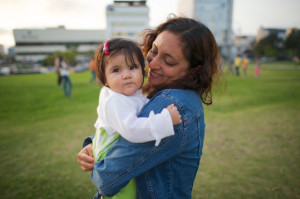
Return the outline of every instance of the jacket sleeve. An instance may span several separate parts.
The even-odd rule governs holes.
[[[154,142],[140,143],[132,143],[122,138],[116,141],[103,160],[96,163],[93,171],[91,175],[93,181],[101,195],[110,196],[114,195],[120,191],[131,179],[143,173],[179,153],[184,141],[182,138],[184,121],[182,107],[174,101],[164,98],[156,97],[149,102],[144,108],[140,115],[141,117],[149,115],[152,110],[156,113],[158,113],[165,107],[170,104],[177,106],[179,112],[182,116],[183,120],[181,124],[175,126],[175,135],[163,139],[159,146],[155,146]]]
[[[92,144],[92,140],[94,139],[94,136],[90,136],[86,138],[85,137],[83,144],[82,143],[82,148],[83,148],[89,144]]]

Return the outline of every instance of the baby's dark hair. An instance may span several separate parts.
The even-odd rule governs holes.
[[[132,63],[136,65],[134,57],[136,58],[142,68],[142,72],[143,78],[144,79],[146,75],[145,68],[145,64],[144,57],[140,48],[136,42],[127,39],[119,38],[114,38],[100,45],[98,49],[96,50],[95,55],[95,64],[96,68],[95,69],[97,78],[99,83],[103,85],[105,85],[106,81],[105,76],[105,65],[107,64],[108,60],[114,56],[122,53],[125,57],[125,60],[128,65]],[[104,45],[108,43],[108,49],[104,50]],[[109,52],[106,56],[105,51],[108,50]]]

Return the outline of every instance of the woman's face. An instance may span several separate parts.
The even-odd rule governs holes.
[[[189,61],[184,57],[183,50],[183,46],[184,46],[176,35],[168,31],[162,31],[153,42],[151,50],[147,53],[147,58],[149,69],[148,81],[151,86],[157,86],[162,84],[169,83],[184,76],[188,70],[189,66]]]

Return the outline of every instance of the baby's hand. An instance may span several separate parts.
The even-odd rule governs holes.
[[[178,111],[176,106],[173,105],[175,104],[172,104],[168,106],[167,109],[169,112],[172,119],[173,126],[174,125],[176,125],[181,123],[182,122],[181,120],[181,116]]]

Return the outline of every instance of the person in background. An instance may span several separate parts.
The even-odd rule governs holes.
[[[239,76],[240,74],[239,70],[242,63],[242,59],[241,59],[240,55],[237,55],[234,61],[234,64],[236,72],[236,76]]]
[[[60,74],[60,61],[59,57],[56,57],[54,61],[54,63],[58,79],[57,78],[57,82],[58,86],[62,86],[62,78]]]
[[[260,75],[261,61],[259,57],[256,57],[255,59],[256,61],[255,72],[255,76],[257,79]]]
[[[243,76],[247,76],[247,69],[249,62],[249,60],[246,55],[245,55],[242,62],[243,70]]]
[[[92,138],[85,139],[82,150],[77,155],[77,162],[83,171],[93,171],[92,174],[99,179],[97,188],[100,195],[111,196],[117,193],[134,177],[136,181],[138,199],[158,198],[169,199],[191,199],[193,185],[199,166],[204,142],[205,128],[203,103],[207,105],[212,104],[212,85],[220,73],[220,63],[217,43],[211,31],[203,24],[191,18],[179,17],[171,17],[155,29],[145,31],[144,39],[141,47],[147,58],[149,70],[147,83],[144,90],[150,100],[142,109],[138,116],[147,118],[152,110],[156,114],[171,104],[175,104],[181,116],[182,122],[174,127],[175,135],[164,138],[157,147],[154,141],[143,143],[132,143],[121,137],[112,146],[103,160],[94,164],[95,159],[92,152]]]
[[[225,64],[225,58],[224,60],[223,56],[220,55],[220,75],[223,75],[224,71],[224,66],[225,68],[224,62]]]
[[[227,63],[228,67],[228,73],[232,74],[233,75],[234,75],[233,66],[232,68],[232,63],[231,59],[228,59]]]
[[[67,63],[62,56],[59,56],[59,66],[60,74],[62,78],[62,85],[64,93],[66,97],[71,98],[72,84],[69,75],[69,70],[71,70],[70,66]]]
[[[96,81],[95,66],[95,60],[93,59],[91,59],[89,65],[89,69],[91,73],[92,77],[90,79],[90,83],[95,82]]]

